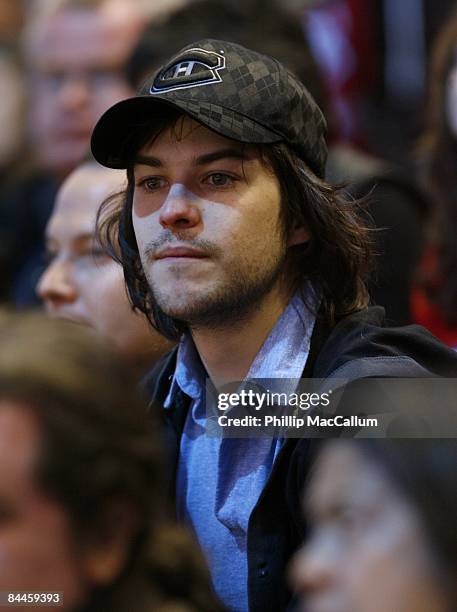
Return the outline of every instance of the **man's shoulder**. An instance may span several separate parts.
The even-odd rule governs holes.
[[[370,307],[342,318],[330,331],[318,348],[313,367],[313,377],[322,378],[339,375],[343,377],[354,378],[369,376],[437,376],[457,377],[457,354],[443,344],[424,328],[417,325],[411,325],[400,327],[385,327],[383,309],[379,307]]]

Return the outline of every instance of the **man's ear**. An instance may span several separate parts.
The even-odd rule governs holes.
[[[291,233],[287,245],[289,247],[301,244],[307,243],[311,240],[311,235],[309,229],[305,226],[295,227]]]
[[[113,503],[106,514],[104,522],[103,533],[93,537],[85,546],[82,555],[82,568],[87,581],[91,584],[98,587],[106,586],[115,581],[129,561],[130,551],[137,529],[137,516],[129,504],[121,503]]]

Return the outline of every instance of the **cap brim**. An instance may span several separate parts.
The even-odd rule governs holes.
[[[132,147],[138,139],[138,132],[143,129],[150,130],[155,122],[163,121],[163,115],[159,110],[169,107],[176,108],[221,135],[242,142],[256,144],[279,142],[285,138],[275,132],[230,109],[211,103],[165,98],[157,96],[145,95],[123,100],[106,111],[98,121],[93,131],[91,139],[91,148],[93,155],[98,162],[104,166],[117,169],[125,169],[131,162]]]

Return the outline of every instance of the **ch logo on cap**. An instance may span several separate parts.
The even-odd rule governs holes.
[[[217,83],[222,82],[222,78],[219,74],[220,70],[224,69],[226,64],[225,58],[222,54],[198,48],[193,48],[185,51],[179,58],[175,58],[158,73],[150,89],[150,94],[159,93]]]

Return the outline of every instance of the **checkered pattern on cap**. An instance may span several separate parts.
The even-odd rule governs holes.
[[[138,116],[148,114],[153,123],[154,115],[151,105],[161,101],[180,109],[211,129],[229,138],[248,143],[269,143],[285,141],[303,158],[318,176],[323,177],[327,153],[325,139],[326,123],[321,111],[303,84],[277,60],[247,49],[235,43],[206,39],[187,46],[178,53],[145,83],[136,97],[119,103],[106,112],[95,127],[92,139],[93,154],[100,163],[113,167],[125,167],[121,149],[122,139],[126,137],[125,130],[138,120]]]

